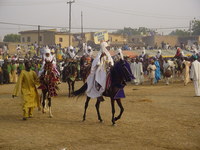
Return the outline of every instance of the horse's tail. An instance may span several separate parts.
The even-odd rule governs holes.
[[[87,89],[87,83],[85,83],[81,88],[73,92],[73,95],[76,96],[83,94]]]

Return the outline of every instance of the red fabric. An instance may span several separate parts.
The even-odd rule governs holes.
[[[106,81],[106,89],[110,89],[109,88],[111,85],[111,77],[110,73],[108,73]]]

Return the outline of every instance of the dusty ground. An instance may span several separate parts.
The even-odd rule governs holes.
[[[84,97],[78,98],[80,99],[66,97],[68,91],[66,83],[60,86],[59,96],[53,99],[53,118],[48,118],[48,114],[43,114],[35,109],[33,118],[26,121],[22,121],[22,112],[20,104],[21,102],[20,98],[11,99],[11,95],[14,84],[0,86],[0,149],[5,150],[60,150],[64,148],[68,150],[154,150],[164,150],[168,149],[173,150],[200,150],[200,98],[194,97],[194,91],[192,83],[185,87],[184,87],[182,83],[175,83],[167,86],[162,83],[155,86],[151,86],[146,83],[142,86],[134,86],[129,84],[126,88],[126,99],[123,99],[123,103],[125,110],[121,120],[117,122],[117,126],[111,126],[111,111],[110,100],[108,99],[101,104],[101,113],[105,123],[99,123],[97,119],[96,111],[94,107],[96,100],[91,101],[86,122],[81,122],[85,99]],[[76,90],[83,83],[79,82],[76,85]]]

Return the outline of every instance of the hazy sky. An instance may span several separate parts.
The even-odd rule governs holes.
[[[143,27],[154,28],[189,27],[189,21],[194,18],[200,19],[200,0],[76,0],[72,5],[72,28],[80,28],[81,21],[81,11],[83,11],[84,27],[89,28],[117,28],[130,27],[134,28]],[[69,21],[69,6],[65,0],[0,0],[0,22],[16,23],[23,24],[44,25],[51,26],[68,27]],[[22,30],[37,29],[37,27],[31,27],[16,25],[15,26],[11,25],[0,24],[0,33],[1,39],[5,34],[12,33],[16,33]],[[173,29],[159,29],[157,30],[160,34],[162,32],[167,33]],[[71,32],[80,32],[80,29],[75,29]],[[97,31],[91,29],[89,30],[83,30],[86,31]]]

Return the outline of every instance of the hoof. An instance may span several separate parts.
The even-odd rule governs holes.
[[[49,118],[53,118],[53,115],[50,115]]]
[[[83,119],[82,122],[85,122],[85,119]]]
[[[121,118],[115,117],[114,120],[116,121],[120,119]]]
[[[22,120],[25,121],[28,119],[25,117],[23,117]]]
[[[114,122],[112,125],[113,126],[117,126]]]
[[[104,121],[103,120],[99,120],[100,123],[104,123]]]

